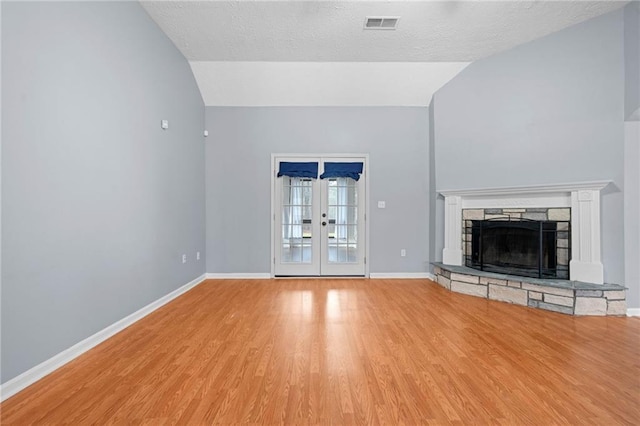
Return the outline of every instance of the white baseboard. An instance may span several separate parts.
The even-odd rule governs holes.
[[[631,317],[635,317],[640,316],[640,308],[628,308],[627,311],[627,316]]]
[[[207,279],[270,279],[272,274],[268,273],[207,273],[206,276]]]
[[[436,279],[433,274],[425,272],[419,273],[370,273],[370,279],[390,279],[392,278],[397,279],[429,279],[434,280]],[[272,278],[269,273],[206,273],[206,279],[268,279]],[[324,278],[321,276],[317,277],[304,277],[307,278]],[[334,279],[338,277],[323,277]],[[344,278],[350,278],[349,276]]]
[[[0,401],[3,401],[12,396],[84,353],[121,331],[201,283],[205,280],[205,274],[199,277],[179,288],[149,304],[135,312],[76,344],[8,381],[0,386]]]
[[[433,274],[425,272],[421,272],[419,273],[370,273],[370,278],[373,279],[429,279],[433,280],[436,278]]]

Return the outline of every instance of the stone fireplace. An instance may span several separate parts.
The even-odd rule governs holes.
[[[625,287],[615,284],[604,284],[604,272],[600,254],[600,192],[609,181],[567,184],[442,191],[438,191],[445,198],[443,261],[434,263],[437,282],[451,291],[573,315],[624,315],[626,308]]]
[[[444,217],[445,237],[443,253],[443,265],[464,265],[463,241],[466,243],[463,231],[463,210],[482,210],[490,212],[495,209],[507,210],[507,215],[526,213],[526,208],[532,214],[540,209],[551,209],[552,214],[568,214],[570,218],[571,254],[569,261],[569,279],[588,283],[603,284],[604,276],[600,253],[600,191],[610,183],[606,181],[556,185],[530,186],[466,190],[438,191],[445,197],[445,213]],[[525,212],[512,212],[524,208]]]

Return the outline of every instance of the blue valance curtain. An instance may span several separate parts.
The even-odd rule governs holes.
[[[317,179],[318,175],[318,162],[280,162],[279,169],[277,177],[285,176],[292,177],[301,177],[312,178]]]
[[[363,162],[324,162],[324,173],[320,175],[320,179],[333,178],[351,178],[358,181],[363,170]],[[292,177],[318,178],[318,162],[280,162],[277,177],[285,176]]]
[[[351,178],[357,181],[360,179],[360,175],[363,171],[363,162],[324,162],[324,173],[319,177],[322,179],[338,177],[336,178],[345,177]]]

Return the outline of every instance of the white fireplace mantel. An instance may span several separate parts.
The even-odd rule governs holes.
[[[597,181],[565,184],[526,186],[438,191],[445,199],[445,211],[444,218],[445,234],[443,254],[443,263],[447,265],[463,265],[462,236],[462,209],[510,208],[571,208],[571,258],[569,266],[571,280],[600,284],[604,282],[600,250],[600,191],[612,181]]]

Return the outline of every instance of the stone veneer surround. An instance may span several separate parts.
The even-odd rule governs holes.
[[[569,262],[571,250],[570,241],[570,223],[571,219],[570,208],[495,208],[493,209],[463,209],[462,214],[463,247],[464,264],[469,267],[472,267],[471,263],[472,251],[472,222],[475,220],[522,220],[545,221],[553,221],[557,223],[556,257],[558,278],[569,279]]]

